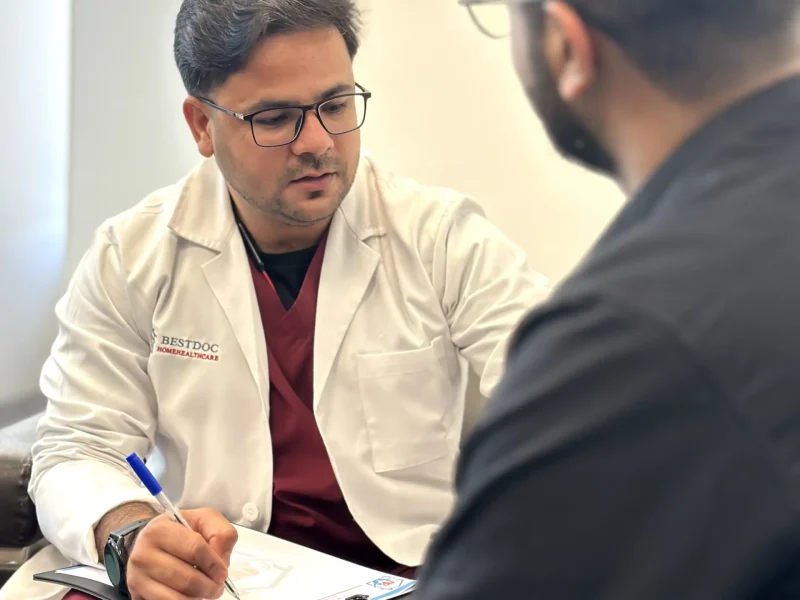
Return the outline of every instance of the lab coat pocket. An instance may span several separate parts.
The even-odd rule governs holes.
[[[449,453],[446,423],[450,421],[448,412],[452,403],[452,393],[445,355],[443,338],[439,337],[434,340],[430,346],[410,351],[357,355],[360,394],[372,451],[373,465],[376,472],[385,472],[415,467],[441,458]]]

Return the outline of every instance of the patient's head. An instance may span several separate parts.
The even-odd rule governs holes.
[[[796,2],[784,0],[553,0],[512,5],[512,29],[515,65],[530,98],[560,152],[593,168],[612,173],[617,169],[611,146],[616,132],[608,130],[611,112],[626,110],[631,118],[637,116],[631,109],[631,97],[643,100],[636,112],[658,111],[658,106],[649,101],[656,97],[677,104],[701,104],[711,98],[723,95],[753,79],[780,72],[780,67],[797,56]]]

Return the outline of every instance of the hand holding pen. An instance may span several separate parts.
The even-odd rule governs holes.
[[[145,598],[151,600],[181,598],[220,598],[226,590],[238,600],[239,595],[227,576],[230,557],[238,536],[236,530],[223,516],[213,509],[202,509],[179,512],[164,494],[159,484],[138,456],[132,453],[127,459],[132,469],[165,510],[164,514],[150,522],[139,534],[133,547],[127,567],[127,586],[132,599]]]

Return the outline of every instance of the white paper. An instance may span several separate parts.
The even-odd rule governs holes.
[[[238,527],[239,539],[232,560],[230,575],[243,600],[341,600],[357,594],[365,594],[372,600],[386,600],[409,593],[413,588],[414,582],[406,579],[388,576],[383,573],[335,558],[277,538]]]
[[[345,600],[355,595],[364,595],[370,598],[370,600],[383,600],[391,598],[395,598],[410,593],[416,587],[416,582],[409,580],[389,575],[387,575],[354,588],[337,593],[327,597],[322,600]]]
[[[235,552],[232,557],[229,572],[229,576],[243,599],[251,592],[258,592],[263,596],[263,592],[277,589],[294,568],[290,565],[282,564],[266,558],[262,558],[242,552]]]
[[[414,589],[415,581],[392,576],[329,556],[283,540],[254,531],[237,527],[239,540],[232,556],[229,576],[243,600],[344,600],[352,595],[363,594],[373,600],[386,600],[407,594]],[[104,569],[80,565],[59,570],[58,573],[87,578],[107,585],[111,585]]]
[[[100,568],[78,565],[77,566],[69,567],[55,571],[59,574],[69,575],[89,579],[111,586],[111,583],[105,570]]]

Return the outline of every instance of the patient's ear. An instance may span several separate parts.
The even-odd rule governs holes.
[[[546,3],[542,8],[544,12],[543,50],[559,92],[563,100],[571,103],[581,96],[593,83],[596,77],[596,52],[595,43],[588,28],[575,10],[566,2],[555,1]]]

